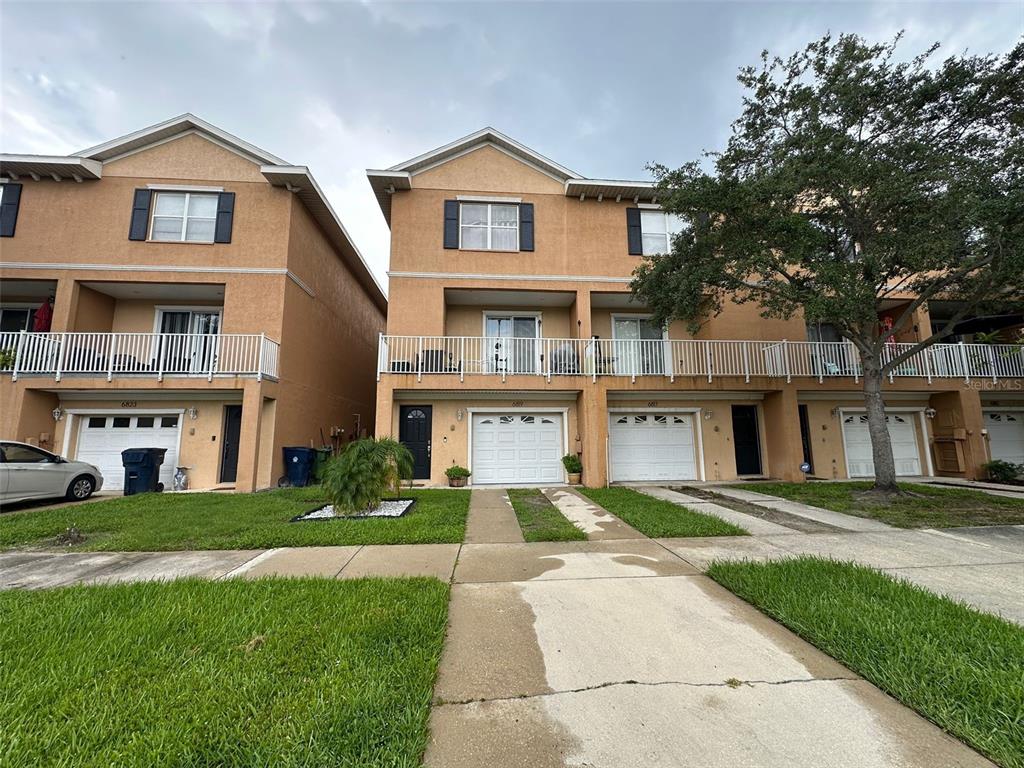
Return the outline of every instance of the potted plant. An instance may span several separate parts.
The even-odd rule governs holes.
[[[581,483],[582,463],[578,455],[574,454],[568,454],[562,457],[562,462],[568,477],[568,483],[572,485],[577,485]]]
[[[453,465],[444,471],[448,479],[450,487],[465,487],[470,476],[471,472],[467,469],[458,465]]]

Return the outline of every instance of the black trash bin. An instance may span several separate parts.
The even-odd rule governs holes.
[[[125,471],[123,495],[127,496],[147,492],[155,492],[163,490],[162,486],[159,481],[159,473],[167,448],[133,448],[122,451],[122,461]]]
[[[284,447],[283,450],[286,476],[290,485],[294,487],[304,487],[308,485],[316,455],[315,449],[304,447]]]
[[[314,461],[312,469],[312,477],[317,482],[322,481],[322,474],[326,464],[331,457],[333,452],[331,448],[319,448],[314,449],[315,453]]]

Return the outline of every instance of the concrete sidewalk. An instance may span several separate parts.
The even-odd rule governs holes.
[[[429,576],[450,582],[461,544],[425,544],[421,545],[383,545],[283,548],[265,550],[140,552],[94,552],[12,551],[0,553],[0,589],[13,588],[35,589],[85,584],[103,584],[186,578],[256,578],[264,576],[302,577],[307,576],[346,578],[408,576]]]
[[[700,766],[704,768],[743,766],[862,766],[869,768],[992,765],[986,760],[708,579],[677,555],[650,539],[594,541],[539,545],[464,545],[455,573],[446,646],[437,682],[426,765],[441,767],[592,766],[596,768]],[[732,537],[734,541],[763,541],[752,537]]]

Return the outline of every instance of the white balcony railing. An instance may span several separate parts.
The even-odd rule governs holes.
[[[15,380],[20,375],[51,376],[59,382],[63,376],[105,377],[109,382],[115,377],[149,377],[161,380],[166,376],[206,377],[209,381],[216,377],[243,376],[278,379],[279,344],[260,334],[172,334],[150,333],[51,333],[18,332],[0,334],[0,372],[10,372]]]
[[[379,345],[378,380],[382,374],[446,375],[495,375],[504,378],[511,375],[562,376],[626,376],[632,379],[648,376],[675,377],[741,377],[748,382],[751,377],[798,378],[860,378],[862,374],[857,350],[850,342],[827,342],[579,339],[381,335]],[[1019,345],[937,344],[924,349],[897,365],[888,378],[902,377],[983,379],[1024,378],[1024,351]],[[882,355],[887,362],[908,350],[912,345],[890,344]]]

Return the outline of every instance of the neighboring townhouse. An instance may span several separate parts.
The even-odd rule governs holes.
[[[169,489],[176,466],[187,466],[191,488],[259,489],[275,485],[283,473],[282,446],[340,445],[374,428],[376,344],[386,318],[386,298],[308,168],[290,164],[189,114],[69,156],[0,155],[2,200],[0,266],[0,437],[25,441],[100,466],[108,490],[122,487],[122,449],[149,446],[167,448],[161,479]]]
[[[394,434],[413,450],[417,480],[440,485],[452,463],[469,467],[473,485],[561,483],[565,478],[560,458],[570,452],[582,456],[585,484],[768,477],[797,481],[806,475],[824,478],[870,477],[873,469],[856,353],[828,327],[807,327],[802,319],[764,320],[755,305],[729,305],[692,336],[682,323],[661,329],[630,296],[629,280],[642,255],[665,251],[677,223],[659,209],[651,183],[585,178],[490,128],[388,169],[367,172],[392,234],[388,326],[378,352],[377,432]],[[946,475],[975,478],[989,456],[1024,462],[1024,357],[1015,345],[938,344],[900,366],[887,388],[890,428],[900,475]],[[951,307],[937,303],[916,313],[912,334],[923,339]],[[886,312],[899,312],[908,297],[892,301]]]

